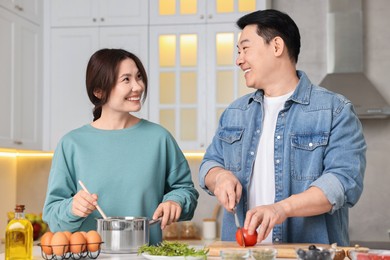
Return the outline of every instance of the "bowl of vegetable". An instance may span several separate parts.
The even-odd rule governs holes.
[[[164,241],[157,245],[144,245],[138,248],[138,255],[141,255],[147,259],[154,260],[160,259],[160,260],[164,259],[169,260],[167,259],[182,260],[196,260],[207,259],[208,250],[203,248],[195,249],[197,248],[191,247],[185,243],[174,241]]]

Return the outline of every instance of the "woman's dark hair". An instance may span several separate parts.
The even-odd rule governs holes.
[[[94,121],[100,118],[102,111],[102,107],[109,99],[110,94],[118,79],[119,67],[122,61],[128,58],[132,59],[135,63],[142,77],[145,88],[142,100],[144,102],[147,95],[147,75],[143,64],[137,56],[129,52],[122,49],[102,49],[95,52],[91,57],[88,63],[86,73],[86,87],[89,98],[95,107],[93,108]],[[101,97],[99,98],[94,95],[97,92],[101,93]]]
[[[287,47],[288,53],[291,60],[297,63],[301,45],[300,40],[300,35],[299,30],[297,26],[293,20],[286,14],[282,12],[276,10],[270,9],[265,10],[261,10],[250,13],[240,18],[236,23],[238,27],[242,30],[245,26],[255,24],[257,25],[257,34],[263,38],[267,44],[273,39],[277,36],[281,37],[285,43]]]

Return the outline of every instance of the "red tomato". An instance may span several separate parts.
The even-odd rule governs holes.
[[[241,246],[243,246],[243,243],[241,233],[242,232],[244,238],[245,246],[254,246],[257,242],[257,238],[258,234],[256,230],[253,235],[249,235],[247,230],[243,228],[239,229],[237,229],[236,234],[236,239],[237,243]]]

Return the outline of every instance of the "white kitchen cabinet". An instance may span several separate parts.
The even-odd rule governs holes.
[[[41,69],[42,65],[41,52],[42,45],[41,36],[41,30],[39,26],[24,19],[7,10],[0,7],[0,51],[1,55],[0,64],[0,93],[0,116],[1,120],[0,129],[0,147],[24,149],[41,149],[42,131],[42,84]]]
[[[122,48],[134,53],[139,57],[147,69],[148,54],[144,44],[148,42],[147,26],[124,26],[122,27],[103,27],[81,28],[53,28],[50,30],[51,36],[50,61],[48,71],[49,79],[49,85],[46,89],[45,114],[45,119],[46,127],[49,132],[45,135],[44,146],[46,150],[53,150],[62,136],[71,130],[91,122],[93,118],[92,113],[93,107],[87,95],[85,83],[85,74],[88,61],[91,55],[100,48]],[[147,110],[143,108],[139,114],[142,117],[147,114]]]
[[[269,5],[270,0],[150,0],[150,24],[154,25],[171,24],[187,24],[222,23],[233,23],[240,17],[246,13],[256,10],[263,9]]]
[[[153,88],[150,92],[150,103],[149,114],[151,120],[161,124],[169,130],[176,139],[183,150],[200,151],[205,149],[214,134],[220,114],[227,105],[236,98],[253,90],[247,89],[241,70],[235,64],[236,53],[235,48],[238,37],[239,30],[230,24],[207,25],[200,25],[150,26],[150,41],[156,43],[150,46],[150,84]]]
[[[43,0],[0,0],[0,6],[4,7],[10,11],[28,20],[37,24],[41,24],[42,20],[42,14]]]
[[[149,109],[149,116],[152,121],[159,123],[169,130],[178,142],[182,149],[188,150],[196,148],[200,149],[204,147],[206,133],[205,122],[206,118],[203,112],[206,105],[204,86],[206,75],[206,60],[204,55],[206,52],[206,43],[205,39],[206,33],[204,26],[194,26],[177,25],[173,26],[152,26],[150,29],[150,41],[156,44],[150,45],[150,81],[151,89],[149,97],[152,105]]]
[[[117,25],[121,26],[126,25],[146,25],[148,22],[148,0],[85,0],[81,1],[77,0],[50,0],[51,7],[50,10],[51,27],[86,26],[109,26]]]
[[[166,127],[176,139],[183,150],[204,151],[214,135],[221,113],[233,100],[253,90],[246,87],[243,73],[235,64],[237,43],[239,30],[235,24],[236,19],[248,12],[264,8],[265,1],[216,0],[212,1],[194,0],[190,1],[172,0],[159,0],[159,6],[150,9],[150,42],[155,44],[150,44],[150,67],[151,81],[150,102],[154,105],[149,107],[150,119]],[[196,14],[189,14],[185,13],[187,6],[183,3],[195,5],[190,10],[198,10]],[[248,4],[253,10],[244,9],[246,12],[239,12],[240,3]],[[200,13],[210,9],[209,15]],[[198,19],[203,15],[202,22]]]

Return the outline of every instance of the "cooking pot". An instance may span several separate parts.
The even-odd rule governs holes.
[[[160,219],[154,220],[150,220],[145,217],[133,217],[130,216],[126,217],[109,217],[105,219],[101,218],[97,218],[97,231],[100,235],[104,243],[101,244],[101,253],[137,253],[139,247],[145,244],[149,244],[149,226],[160,222]]]

